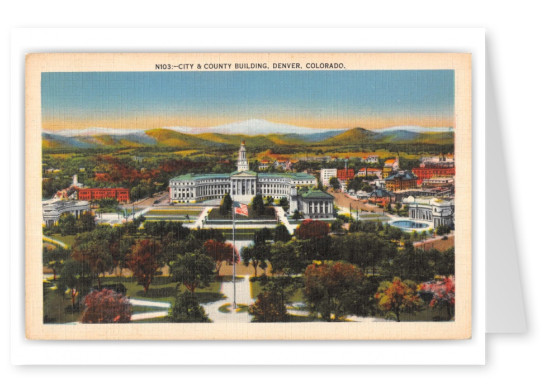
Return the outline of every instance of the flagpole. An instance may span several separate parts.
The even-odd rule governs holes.
[[[232,209],[233,231],[233,282],[233,307],[234,311],[237,307],[236,302],[236,287],[235,283],[236,271],[236,266],[235,253],[236,249],[235,244],[235,204],[234,206],[232,202]]]

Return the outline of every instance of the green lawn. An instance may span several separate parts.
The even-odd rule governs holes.
[[[253,281],[255,282],[250,282],[251,288],[251,293],[252,297],[256,299],[256,298],[261,291],[262,293],[262,288],[263,288],[260,281]],[[303,302],[304,300],[302,289],[296,289],[292,294],[290,298],[289,299],[290,302]]]
[[[180,286],[179,291],[176,287],[176,283],[170,282],[167,277],[156,277],[151,285],[147,294],[144,292],[143,287],[137,284],[132,277],[105,277],[101,279],[102,284],[122,283],[127,289],[126,296],[132,298],[164,302],[169,302],[174,305],[175,297],[178,293],[186,291],[186,287]],[[71,299],[69,295],[65,294],[60,294],[55,290],[48,289],[52,284],[49,282],[44,284],[44,307],[45,323],[66,323],[78,321],[83,311],[72,311],[71,306]],[[209,287],[195,290],[195,293],[200,303],[208,303],[225,298],[220,292],[221,282],[215,280]],[[161,310],[159,308],[142,306],[133,306],[133,313],[154,312]],[[145,323],[151,323],[150,319]],[[82,304],[81,309],[85,309]]]
[[[56,290],[49,289],[52,283],[44,283],[44,299],[43,303],[44,323],[68,323],[78,321],[81,315],[82,311],[73,311],[72,306],[72,301],[69,295],[61,294]]]
[[[423,304],[421,310],[413,314],[404,313],[400,314],[400,318],[401,322],[424,322],[429,321],[431,322],[437,320],[443,321],[447,321],[447,314],[446,309],[442,308],[432,308],[427,304]]]
[[[74,244],[76,235],[66,235],[64,236],[60,234],[52,234],[54,235],[49,235],[50,237],[60,241],[67,244],[67,245],[71,247]]]
[[[255,228],[236,228],[235,233],[235,240],[254,240],[254,234],[259,230]],[[225,229],[219,229],[222,234],[226,240],[233,240],[233,231],[230,227],[229,229],[223,228]],[[270,229],[273,236],[274,230]],[[219,228],[214,228],[217,229]]]
[[[101,279],[103,284],[107,284],[121,282],[127,289],[126,295],[131,298],[142,299],[156,301],[170,302],[173,306],[177,293],[184,293],[187,289],[181,284],[178,291],[176,287],[177,283],[169,281],[169,277],[157,276],[151,284],[146,294],[143,287],[136,282],[134,278],[130,277],[105,277]],[[219,300],[224,297],[220,292],[221,283],[217,281],[210,283],[208,288],[200,288],[196,289],[195,293],[200,303],[207,303]]]
[[[203,211],[200,209],[152,209],[145,214],[145,216],[184,216],[189,215],[190,217],[194,216],[198,216]]]

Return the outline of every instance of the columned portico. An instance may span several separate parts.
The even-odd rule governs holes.
[[[257,193],[257,173],[250,171],[242,171],[231,175],[230,179],[231,183],[231,194],[232,199],[240,202],[249,203]]]

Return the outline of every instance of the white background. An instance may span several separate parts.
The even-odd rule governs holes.
[[[179,388],[238,388],[300,385],[311,388],[320,384],[333,388],[410,387],[414,388],[441,387],[448,389],[463,389],[467,386],[487,387],[509,389],[530,386],[532,381],[542,380],[542,389],[547,385],[547,377],[549,338],[548,281],[551,265],[546,242],[549,213],[545,197],[547,155],[549,148],[549,121],[547,117],[550,87],[548,41],[551,31],[548,20],[548,13],[535,2],[526,1],[508,6],[503,2],[461,1],[448,4],[440,1],[428,2],[395,1],[384,7],[383,2],[372,3],[333,2],[325,9],[317,1],[311,6],[299,6],[297,1],[259,2],[210,2],[203,8],[182,2],[133,2],[129,5],[98,1],[85,3],[48,1],[34,4],[20,3],[1,13],[2,42],[5,46],[1,57],[3,87],[1,91],[5,140],[0,157],[6,172],[9,164],[7,139],[9,94],[9,27],[57,27],[62,26],[143,27],[223,26],[354,27],[485,27],[487,31],[487,55],[493,74],[506,155],[509,159],[509,179],[515,186],[511,189],[521,265],[521,274],[526,300],[529,334],[521,336],[488,336],[487,367],[451,367],[289,368],[119,368],[26,368],[9,366],[7,307],[7,270],[2,270],[5,278],[0,289],[5,303],[2,324],[6,329],[2,336],[3,382],[9,386],[33,386],[48,389],[70,388],[97,389],[114,385],[127,388],[175,387]],[[8,204],[6,186],[2,193],[5,209]],[[8,223],[3,223],[3,238],[10,230]],[[238,359],[233,360],[228,353],[228,363],[238,363]]]

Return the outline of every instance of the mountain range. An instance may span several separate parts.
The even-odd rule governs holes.
[[[330,146],[378,144],[401,143],[452,144],[454,137],[453,129],[441,128],[434,129],[408,126],[376,130],[370,130],[358,127],[351,129],[321,129],[282,124],[255,119],[207,128],[170,127],[144,130],[124,129],[92,128],[78,130],[42,131],[43,149],[72,148],[118,148],[158,146],[163,147],[189,149],[218,148],[238,145],[243,139],[250,147],[296,146]]]

